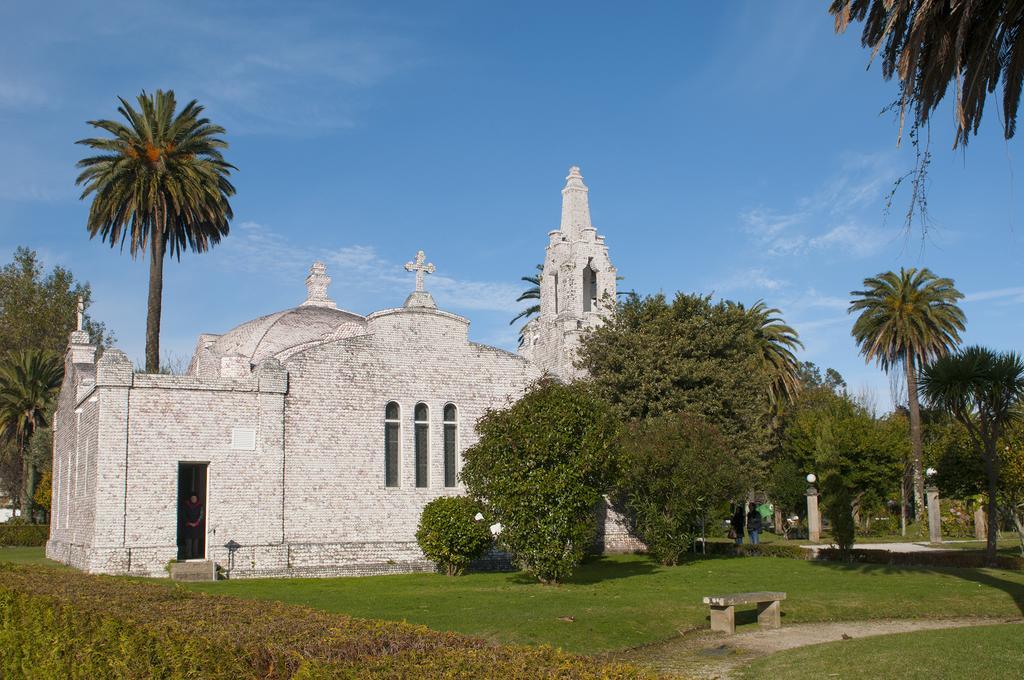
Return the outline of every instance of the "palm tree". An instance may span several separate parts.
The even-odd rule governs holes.
[[[763,300],[759,300],[748,309],[741,304],[736,305],[752,321],[762,365],[770,378],[769,391],[769,401],[777,412],[786,403],[792,401],[801,388],[800,365],[793,352],[798,348],[802,349],[803,345],[796,330],[785,323],[781,316],[781,310],[774,308],[768,308]]]
[[[527,318],[540,313],[541,308],[539,302],[541,295],[540,287],[543,268],[543,264],[537,264],[536,268],[538,272],[536,275],[521,277],[521,280],[531,284],[515,301],[520,302],[530,300],[538,300],[538,303],[530,305],[519,313],[510,322],[510,326],[522,318]]]
[[[159,371],[159,335],[161,314],[164,258],[168,255],[179,258],[184,249],[202,253],[228,234],[232,211],[227,198],[236,192],[228,179],[233,166],[224,161],[221,151],[229,146],[220,136],[226,131],[200,115],[204,109],[193,99],[177,114],[174,92],[157,90],[152,96],[144,91],[137,97],[138,111],[122,97],[118,111],[128,124],[109,120],[88,121],[91,126],[107,132],[113,137],[84,139],[77,142],[101,153],[80,160],[77,165],[83,169],[75,184],[85,185],[81,198],[94,194],[86,224],[91,238],[97,235],[112,246],[128,244],[131,257],[150,252],[150,271],[146,339],[146,372]]]
[[[943,409],[963,424],[969,433],[976,451],[983,460],[987,479],[988,533],[986,556],[991,565],[995,562],[998,533],[997,493],[999,488],[1000,460],[996,446],[1009,424],[1021,415],[1017,407],[1024,402],[1024,360],[1016,353],[998,353],[986,348],[974,346],[966,348],[957,354],[941,357],[922,371],[921,380],[922,392],[931,405]]]
[[[24,487],[21,500],[22,517],[30,517],[35,484],[35,466],[27,455],[29,441],[37,429],[48,425],[49,414],[63,378],[64,366],[60,356],[54,352],[43,350],[23,350],[9,353],[0,362],[0,436],[14,442],[18,454],[21,458],[24,478]]]
[[[978,130],[987,97],[1002,80],[1002,121],[1005,139],[1013,137],[1024,75],[1024,33],[1021,29],[1024,11],[1019,0],[988,0],[984,2],[954,2],[931,0],[833,0],[829,10],[834,17],[836,32],[843,32],[851,21],[864,21],[861,44],[880,56],[883,77],[890,80],[895,74],[900,82],[899,106],[901,127],[909,109],[914,130],[928,123],[930,115],[942,101],[950,84],[954,84],[956,135],[954,146],[966,143],[969,134]]]
[[[964,330],[965,316],[955,302],[964,296],[955,288],[952,279],[936,277],[929,269],[901,268],[899,274],[889,271],[864,280],[864,290],[850,292],[854,297],[848,309],[849,313],[860,312],[851,331],[867,363],[874,361],[887,373],[894,368],[902,368],[905,373],[909,406],[912,453],[912,471],[915,507],[919,518],[923,516],[924,502],[924,482],[922,456],[921,418],[917,386],[917,373],[932,360],[947,354],[960,342],[960,332]]]

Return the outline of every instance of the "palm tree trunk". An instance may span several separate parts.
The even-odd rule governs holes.
[[[163,227],[157,227],[153,231],[149,286],[146,337],[146,373],[158,373],[160,369],[159,346],[159,341],[162,306],[163,267],[166,243]]]
[[[997,502],[999,479],[999,462],[996,447],[997,437],[985,437],[984,448],[984,464],[987,480],[987,489],[988,533],[986,547],[986,561],[991,566],[995,566],[997,552],[998,530],[998,506]]]
[[[918,520],[926,520],[926,515],[924,511],[924,496],[923,451],[920,409],[914,364],[912,357],[905,358],[908,397],[910,416],[912,455],[913,494],[914,498],[915,516]]]

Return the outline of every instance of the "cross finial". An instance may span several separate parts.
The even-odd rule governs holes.
[[[76,330],[81,331],[83,330],[84,314],[84,309],[85,309],[83,296],[79,295],[77,298],[77,321]]]
[[[335,304],[327,295],[328,288],[331,282],[331,278],[327,274],[327,269],[324,263],[317,261],[310,268],[308,276],[306,277],[307,297],[306,301],[302,303],[302,306],[315,306],[336,308]]]
[[[421,293],[424,289],[424,274],[431,274],[435,272],[435,267],[433,263],[425,263],[426,258],[423,250],[419,250],[414,261],[410,261],[404,265],[406,270],[411,272],[415,271],[416,275],[416,291]]]

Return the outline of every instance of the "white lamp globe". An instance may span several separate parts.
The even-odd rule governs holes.
[[[926,469],[925,473],[927,477],[931,477],[937,474],[937,470],[934,468],[930,467]]]
[[[481,521],[485,518],[484,517],[483,513],[479,512],[474,516],[474,521]]]
[[[806,481],[810,484],[812,484],[816,482],[817,478],[815,474],[813,473],[809,473],[806,477]]]
[[[503,527],[499,522],[494,524],[490,525],[489,529],[493,536],[498,536],[501,532]]]

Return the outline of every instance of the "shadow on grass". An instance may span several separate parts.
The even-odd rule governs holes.
[[[647,575],[655,572],[659,566],[656,560],[644,557],[625,563],[609,559],[604,556],[594,556],[586,559],[571,577],[560,583],[567,585],[591,585],[602,582]],[[531,584],[539,582],[534,576],[523,571],[513,573],[509,580],[517,584]]]
[[[1024,615],[1024,584],[1006,580],[991,573],[999,569],[988,569],[924,566],[885,565],[857,563],[848,563],[820,560],[813,560],[808,562],[818,567],[848,572],[894,574],[927,573],[949,575],[1000,590],[1008,594],[1022,615]]]

